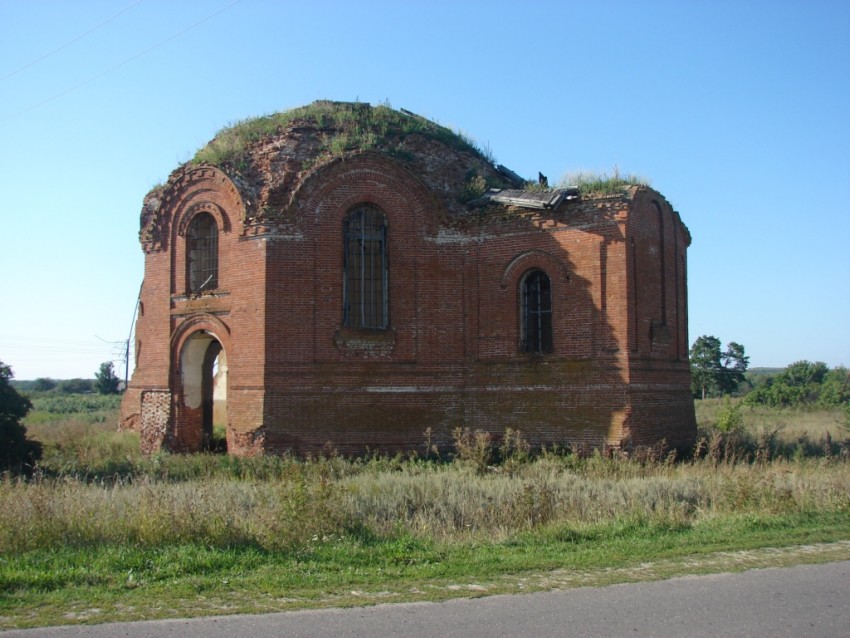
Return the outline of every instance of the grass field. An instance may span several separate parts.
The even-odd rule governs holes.
[[[584,459],[557,449],[530,453],[517,435],[510,448],[496,451],[497,463],[483,465],[474,445],[463,446],[451,462],[408,456],[347,459],[336,456],[308,459],[272,457],[240,459],[219,455],[141,457],[135,434],[115,432],[115,406],[93,406],[79,411],[50,413],[38,404],[27,425],[30,436],[46,444],[42,466],[31,480],[3,479],[0,492],[0,628],[261,611],[410,600],[427,600],[667,577],[676,574],[740,569],[753,566],[850,558],[850,437],[841,411],[800,412],[760,410],[709,400],[696,404],[701,436],[694,458],[677,459],[662,448],[614,458],[593,455]],[[717,429],[731,409],[741,416],[732,428]]]

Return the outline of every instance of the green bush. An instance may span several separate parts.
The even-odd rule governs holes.
[[[768,378],[745,397],[745,402],[749,405],[765,405],[773,407],[839,407],[850,401],[850,386],[847,382],[849,372],[842,366],[831,370],[822,362],[812,362],[803,360],[793,363],[777,376]]]
[[[41,445],[37,442],[28,439],[26,428],[21,422],[33,406],[26,397],[19,394],[15,388],[10,384],[13,374],[11,368],[0,360],[0,472],[25,470],[32,467],[41,455]]]
[[[66,394],[76,394],[92,392],[94,391],[94,379],[89,379],[76,378],[72,379],[67,379],[60,382],[59,383],[56,389],[58,392]]]
[[[41,377],[34,380],[32,384],[32,390],[40,392],[44,392],[52,390],[57,386],[58,382],[56,380],[49,378]]]
[[[729,397],[725,397],[723,406],[718,414],[717,429],[723,432],[731,432],[741,429],[743,425],[743,416],[741,412],[742,406],[741,402],[732,403]]]

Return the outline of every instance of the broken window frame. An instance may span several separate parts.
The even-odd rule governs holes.
[[[526,273],[521,282],[520,291],[521,317],[521,329],[520,352],[536,354],[547,354],[553,352],[552,309],[551,279],[543,270],[535,269]]]
[[[348,328],[363,330],[385,330],[388,326],[388,278],[387,255],[387,229],[386,216],[380,208],[371,204],[362,204],[349,211],[344,220],[343,238],[344,246],[343,273],[343,325]]]
[[[187,265],[187,276],[188,290],[190,294],[198,294],[218,288],[218,227],[216,219],[209,212],[200,212],[190,222],[186,237]]]

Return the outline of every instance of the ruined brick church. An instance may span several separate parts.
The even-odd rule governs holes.
[[[318,102],[303,108],[240,123],[226,129],[144,198],[139,235],[146,262],[135,333],[136,366],[122,403],[122,427],[139,430],[144,450],[198,451],[210,446],[214,423],[224,425],[230,454],[315,453],[329,443],[340,452],[422,450],[427,429],[434,443],[446,445],[457,426],[500,435],[510,427],[534,444],[568,447],[625,448],[665,441],[672,446],[690,445],[696,433],[688,360],[686,254],[691,239],[677,212],[651,187],[614,182],[596,189],[549,188],[542,177],[532,186],[449,130],[407,111],[356,103]]]

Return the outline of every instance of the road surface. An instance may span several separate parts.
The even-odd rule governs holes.
[[[125,623],[84,626],[71,626],[0,632],[0,638],[120,638],[195,638],[328,637],[481,638],[524,636],[536,638],[581,636],[682,637],[792,636],[809,638],[850,636],[850,561],[756,570],[741,573],[683,577],[669,580],[530,594],[453,600],[447,602],[382,605],[372,607]]]

